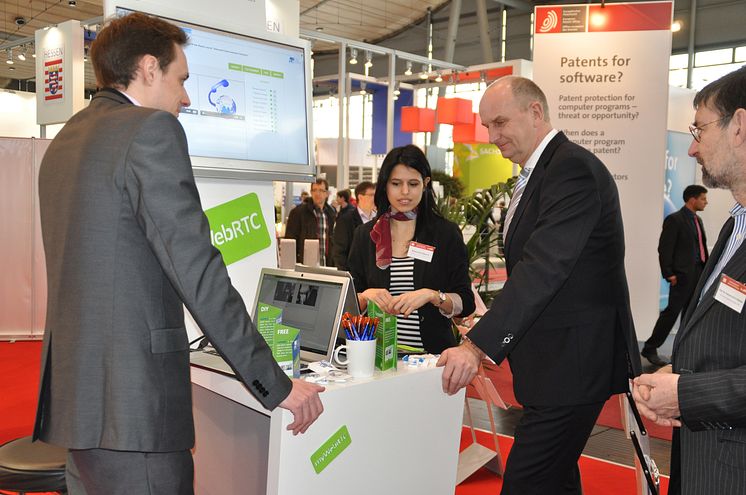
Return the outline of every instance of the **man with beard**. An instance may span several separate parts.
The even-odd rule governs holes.
[[[730,190],[736,201],[725,224],[694,292],[697,303],[691,304],[684,315],[674,343],[672,364],[653,374],[642,375],[636,379],[633,394],[642,414],[661,425],[676,427],[672,447],[672,485],[680,485],[682,494],[716,493],[722,495],[746,494],[746,324],[746,313],[743,308],[746,297],[746,252],[743,240],[746,228],[746,101],[746,66],[709,84],[694,98],[695,120],[690,129],[694,139],[688,151],[702,167],[703,181],[706,186]],[[680,453],[680,466],[674,461]]]

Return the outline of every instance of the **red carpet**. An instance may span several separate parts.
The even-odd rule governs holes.
[[[0,444],[32,433],[37,398],[41,345],[40,341],[10,343],[0,341]],[[585,495],[634,494],[634,469],[590,458],[582,457],[580,463]],[[497,494],[501,485],[501,479],[484,468],[478,471],[456,488],[456,495],[470,495]],[[512,404],[517,404],[512,392],[512,377],[506,365],[495,371],[487,371],[505,401]],[[503,462],[507,459],[513,438],[500,436],[499,441]],[[486,446],[491,447],[491,438],[488,434],[477,431],[478,442]],[[462,435],[462,448],[470,444],[472,438],[465,431]],[[668,478],[662,478],[662,485],[667,489]]]
[[[41,341],[26,341],[12,343],[0,342],[0,405],[0,445],[16,438],[31,435],[33,428],[39,379],[41,352]]]
[[[499,366],[485,366],[486,375],[490,378],[501,397],[508,404],[520,407],[520,404],[515,397],[513,391],[512,374],[508,363],[505,361]],[[612,396],[602,410],[597,422],[598,425],[605,426],[617,429],[622,429],[620,406],[618,396]],[[643,419],[645,425],[650,436],[653,437],[670,441],[673,429],[659,426],[647,420]],[[467,396],[478,398],[473,388],[469,387],[467,391]]]
[[[584,495],[632,495],[636,493],[635,484],[635,473],[633,468],[620,465],[593,458],[582,456],[579,462]],[[485,468],[481,468],[456,488],[455,495],[497,495],[502,485],[501,478]],[[514,440],[510,437],[499,436],[499,442],[503,463],[507,458]],[[494,446],[491,435],[485,432],[477,431],[477,439],[479,443],[490,448]],[[470,432],[465,428],[462,432],[461,443],[463,449],[471,443]],[[661,495],[667,494],[668,484],[668,478],[661,476]]]

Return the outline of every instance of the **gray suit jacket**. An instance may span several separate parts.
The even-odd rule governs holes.
[[[722,495],[746,493],[746,311],[738,313],[713,298],[720,281],[716,280],[702,297],[698,305],[690,305],[674,342],[673,361],[674,372],[681,374],[678,387],[682,423],[681,432],[681,485],[683,494],[715,494]],[[729,219],[721,231],[717,243],[695,290],[694,297],[698,298],[703,286],[717,263],[734,226],[734,219]],[[722,272],[741,282],[746,282],[746,244],[742,244]]]
[[[267,408],[275,408],[289,393],[292,384],[275,363],[267,345],[256,330],[237,291],[232,286],[220,254],[210,243],[209,225],[202,210],[188,154],[185,134],[177,119],[169,113],[135,106],[117,91],[103,90],[94,97],[89,107],[72,117],[50,146],[40,167],[39,184],[41,220],[48,275],[48,304],[42,362],[42,377],[34,436],[48,442],[76,449],[98,448],[133,451],[171,451],[191,448],[194,443],[188,345],[182,303],[253,395]]]

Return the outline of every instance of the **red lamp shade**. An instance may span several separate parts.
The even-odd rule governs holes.
[[[401,125],[400,127],[402,132],[433,132],[435,129],[435,110],[417,107],[401,107]]]
[[[472,122],[469,124],[462,124],[454,125],[453,130],[453,143],[489,143],[489,135],[487,129],[482,124],[478,114],[473,112],[472,117]]]
[[[461,98],[445,98],[439,97],[437,105],[437,122],[448,124],[468,124],[472,122],[472,101]]]

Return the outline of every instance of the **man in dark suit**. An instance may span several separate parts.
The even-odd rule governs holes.
[[[684,189],[683,196],[685,204],[681,209],[665,218],[658,245],[659,259],[662,275],[670,283],[668,305],[660,314],[652,333],[644,345],[641,353],[652,365],[663,366],[669,364],[666,359],[658,355],[657,350],[665,341],[680,313],[685,312],[708,256],[706,237],[702,220],[696,213],[704,210],[707,204],[707,189],[699,185],[689,185]]]
[[[338,270],[349,270],[348,257],[352,242],[355,229],[359,226],[375,218],[375,206],[374,202],[375,186],[372,182],[367,181],[363,181],[356,186],[355,191],[357,206],[345,212],[340,211],[336,219],[333,242],[333,250],[334,264]]]
[[[688,152],[701,165],[704,185],[711,187],[729,189],[737,201],[723,227],[694,292],[696,304],[691,304],[684,315],[674,343],[672,365],[660,369],[657,373],[642,375],[635,380],[634,395],[641,413],[662,425],[679,427],[679,442],[673,441],[672,461],[680,452],[680,470],[672,464],[671,484],[679,484],[683,495],[705,494],[740,495],[746,493],[746,356],[746,312],[743,307],[746,290],[746,246],[742,243],[746,232],[746,93],[746,66],[710,83],[694,97],[695,119],[690,128],[694,138]]]
[[[603,405],[611,395],[628,390],[628,379],[640,371],[640,360],[631,316],[624,262],[624,239],[617,187],[607,168],[589,151],[573,143],[551,126],[546,96],[531,80],[518,77],[503,77],[488,87],[480,103],[480,118],[489,131],[490,141],[498,146],[504,156],[523,167],[505,219],[505,254],[508,279],[489,310],[467,335],[461,345],[443,352],[439,365],[444,365],[443,390],[452,394],[471,382],[484,355],[499,363],[507,356],[513,373],[515,395],[524,408],[504,475],[502,494],[538,495],[582,493],[577,461]]]
[[[184,323],[183,304],[248,389],[268,410],[280,406],[294,412],[294,422],[287,427],[300,434],[321,414],[320,389],[304,381],[289,379],[274,361],[270,350],[252,323],[239,293],[233,287],[219,252],[210,244],[210,229],[199,200],[183,130],[177,119],[181,107],[191,103],[183,85],[189,74],[183,46],[188,41],[183,29],[139,13],[114,20],[98,34],[90,52],[100,90],[86,109],[73,116],[47,149],[39,174],[40,210],[48,279],[48,299],[39,400],[34,437],[69,448],[66,477],[70,494],[193,494],[193,464],[190,450],[194,444],[188,341]]]
[[[328,182],[322,178],[318,178],[311,186],[311,196],[290,211],[286,228],[285,238],[296,240],[296,261],[302,263],[304,259],[305,239],[319,239],[319,261],[322,266],[333,266],[332,245],[336,212],[327,202],[329,194],[328,189]]]

